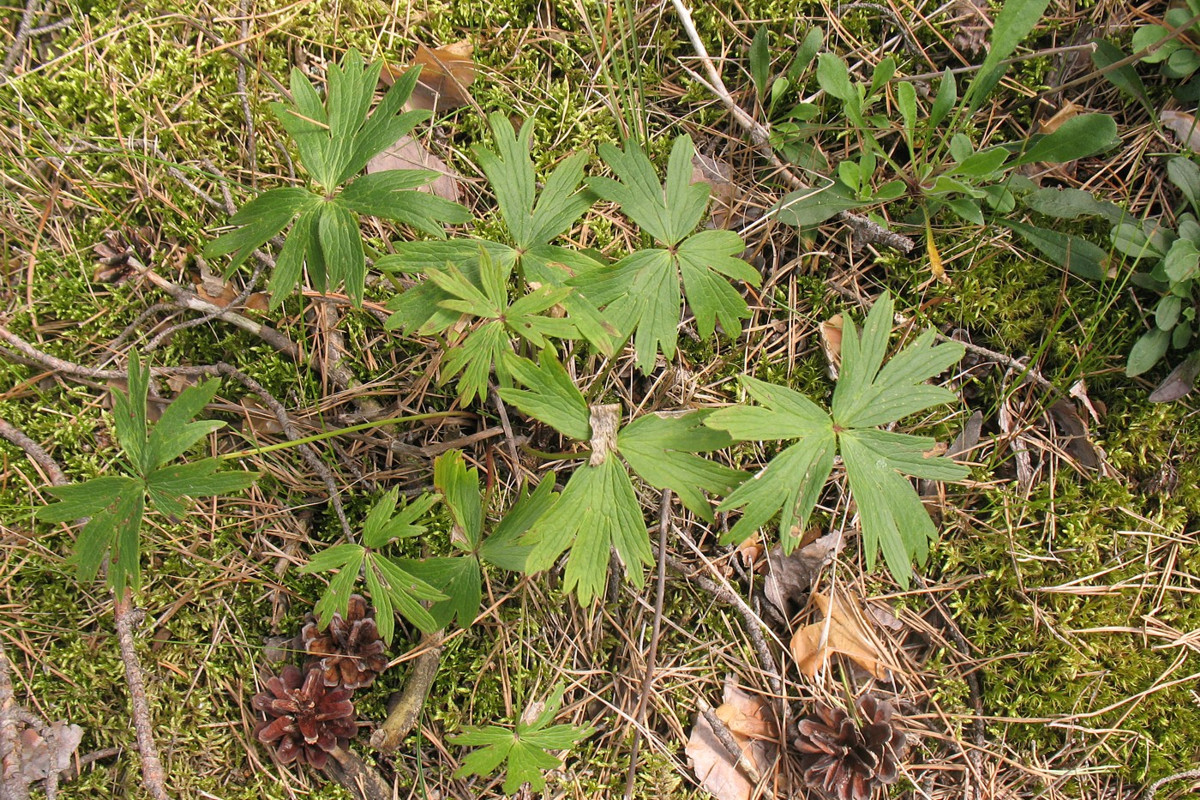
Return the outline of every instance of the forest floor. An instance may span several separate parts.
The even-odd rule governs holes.
[[[562,688],[554,723],[578,727],[575,743],[548,748],[562,763],[545,771],[546,798],[807,797],[793,741],[798,720],[868,692],[891,703],[908,746],[886,796],[922,798],[1188,798],[1200,790],[1200,423],[1193,396],[1156,404],[1149,397],[1188,351],[1176,350],[1138,377],[1126,377],[1127,354],[1155,321],[1157,294],[1131,279],[1146,267],[1112,239],[1106,218],[980,201],[983,224],[968,222],[913,182],[919,165],[945,158],[951,132],[980,152],[1093,112],[1113,119],[1119,142],[1066,164],[1036,162],[983,178],[1085,190],[1129,220],[1187,233],[1187,197],[1166,171],[1170,158],[1195,159],[1195,95],[1179,94],[1188,60],[1133,62],[1099,75],[1093,40],[1130,54],[1168,11],[1166,3],[1050,3],[994,90],[969,110],[963,93],[984,59],[998,9],[966,0],[931,4],[712,0],[683,18],[674,3],[443,0],[209,3],[35,0],[1,9],[5,61],[0,79],[0,428],[0,668],[0,797],[18,785],[14,702],[41,720],[77,725],[82,738],[57,782],[59,798],[149,797],[114,612],[122,596],[76,570],[79,526],[34,519],[58,470],[72,483],[124,469],[112,408],[134,349],[153,368],[149,420],[198,377],[161,368],[228,364],[201,417],[226,423],[187,452],[260,474],[250,489],[197,499],[183,516],[149,512],[142,525],[133,643],[168,797],[186,798],[380,797],[479,798],[506,796],[504,769],[462,774],[469,747],[450,741],[471,726],[510,725]],[[579,339],[560,346],[566,371],[591,402],[619,403],[625,416],[749,404],[740,374],[787,386],[825,406],[833,397],[841,318],[861,321],[886,290],[895,299],[894,353],[928,327],[965,347],[964,359],[937,379],[955,398],[889,427],[933,437],[971,471],[963,481],[914,483],[938,533],[907,585],[868,547],[840,459],[804,530],[801,557],[783,558],[774,521],[740,546],[723,538],[741,512],[719,512],[712,523],[649,480],[634,480],[652,554],[647,564],[612,562],[596,596],[579,600],[562,560],[529,574],[484,568],[480,606],[430,636],[398,617],[387,669],[353,697],[361,732],[348,746],[362,779],[277,761],[257,739],[254,699],[283,660],[300,665],[291,642],[328,588],[330,572],[300,570],[363,526],[367,512],[393,488],[410,501],[438,489],[433,466],[455,450],[483,481],[489,532],[518,496],[548,475],[561,490],[586,451],[493,392],[464,399],[446,361],[466,323],[434,333],[386,327],[392,301],[424,278],[368,271],[362,304],[334,282],[326,295],[305,284],[272,310],[265,296],[279,239],[227,276],[228,259],[203,256],[235,208],[267,189],[306,181],[294,144],[273,112],[297,67],[318,87],[351,47],[396,75],[421,62],[435,109],[395,164],[446,170],[437,193],[470,209],[453,238],[507,236],[473,146],[495,147],[488,114],[532,124],[531,155],[540,180],[571,154],[584,153],[587,175],[610,175],[598,147],[642,141],[662,178],[676,136],[689,134],[697,150],[694,178],[713,186],[708,228],[737,230],[761,282],[732,282],[749,307],[737,337],[723,318],[712,336],[684,305],[677,351],[639,365],[631,343],[607,357]],[[558,243],[612,261],[649,240],[612,201],[593,202]],[[867,173],[852,212],[797,228],[771,210],[790,191]],[[437,668],[415,724],[389,753],[368,744],[395,694],[432,663]],[[921,131],[946,69],[958,76],[958,103],[946,123],[904,148],[901,81],[915,85]],[[457,553],[463,526],[441,505],[394,551],[411,559]],[[427,233],[364,214],[368,263]],[[831,53],[874,104],[859,122],[830,90]],[[753,474],[784,445],[740,442],[709,457]],[[712,707],[740,745],[756,738],[739,770],[714,737],[695,739]],[[1062,267],[1082,241],[1103,250],[1099,280]],[[793,637],[812,624],[832,658],[800,663]],[[1006,221],[1050,232],[1040,248]],[[826,617],[817,606],[828,596],[852,617]],[[879,196],[884,185],[909,176],[896,197]],[[1179,47],[1195,54],[1200,38],[1193,28]],[[900,235],[863,234],[863,219]]]

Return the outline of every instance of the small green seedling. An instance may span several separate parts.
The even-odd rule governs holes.
[[[591,726],[551,725],[561,706],[564,690],[560,687],[542,704],[532,704],[512,728],[491,725],[486,727],[467,726],[462,733],[448,738],[455,745],[478,748],[465,757],[452,777],[459,778],[471,775],[485,777],[492,775],[505,763],[506,774],[503,791],[512,796],[527,782],[532,792],[539,793],[545,788],[544,771],[560,766],[563,762],[549,752],[569,749],[595,731]]]
[[[403,569],[433,585],[446,595],[446,599],[434,603],[429,610],[438,627],[444,627],[456,618],[460,627],[469,627],[478,613],[482,597],[482,569],[484,564],[514,572],[524,572],[530,547],[519,541],[532,524],[550,508],[558,496],[553,490],[554,478],[543,479],[532,493],[524,494],[509,508],[490,534],[485,536],[485,500],[481,490],[478,470],[467,468],[461,451],[449,451],[438,458],[434,466],[434,482],[453,520],[451,544],[460,553],[450,557],[436,557],[419,560],[397,559],[396,563]]]
[[[80,533],[70,562],[77,567],[79,581],[93,581],[106,555],[110,555],[106,581],[120,598],[128,587],[136,593],[141,583],[140,530],[147,506],[168,517],[185,519],[190,505],[185,500],[240,491],[255,483],[257,472],[221,471],[222,459],[210,457],[186,463],[172,463],[203,438],[225,425],[220,421],[192,421],[213,398],[220,381],[212,378],[184,390],[164,411],[151,431],[146,412],[151,369],[142,364],[136,352],[131,353],[128,368],[128,393],[112,389],[114,430],[123,458],[116,471],[123,474],[101,476],[82,483],[48,489],[61,502],[38,509],[36,516],[45,522],[64,522],[90,517]]]
[[[958,343],[933,344],[933,330],[928,330],[884,364],[892,324],[893,304],[889,294],[879,297],[859,332],[850,318],[844,321],[841,371],[829,412],[797,392],[743,375],[742,386],[759,405],[724,408],[706,417],[705,425],[728,433],[736,441],[796,440],[750,480],[744,482],[718,506],[718,511],[742,510],[742,516],[724,539],[739,543],[780,513],[780,538],[787,553],[800,543],[811,514],[831,474],[836,453],[840,453],[861,522],[868,569],[872,569],[880,549],[893,576],[905,588],[910,582],[912,560],[924,565],[936,529],[907,476],[936,480],[958,480],[967,476],[967,468],[932,453],[934,440],[878,429],[905,417],[956,398],[949,390],[924,383],[959,361],[966,350]]]
[[[411,503],[401,505],[397,512],[398,490],[394,489],[378,500],[369,511],[363,523],[361,544],[350,542],[332,546],[318,553],[299,572],[310,573],[337,571],[315,608],[321,629],[328,626],[335,612],[345,616],[348,612],[349,599],[362,575],[377,612],[377,623],[381,639],[390,643],[394,630],[394,611],[398,611],[422,631],[431,633],[441,628],[421,601],[445,601],[447,596],[400,565],[399,560],[383,555],[380,551],[393,541],[423,534],[427,527],[416,522],[437,503],[438,495],[426,494]]]

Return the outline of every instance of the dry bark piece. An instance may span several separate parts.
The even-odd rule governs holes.
[[[321,670],[314,668],[305,673],[288,664],[277,677],[271,677],[266,684],[266,690],[253,698],[252,707],[268,716],[255,727],[255,737],[271,749],[276,758],[282,763],[298,762],[322,769],[328,761],[330,752],[339,747],[345,748],[357,731],[354,707],[350,699],[351,691],[347,689],[330,689],[325,684]]]
[[[301,633],[303,648],[308,655],[313,657],[309,667],[320,670],[326,687],[338,686],[350,690],[367,687],[373,684],[377,674],[388,667],[388,659],[385,653],[386,646],[380,636],[373,613],[362,596],[355,594],[350,597],[346,618],[336,612],[327,629],[322,632],[316,619],[310,615]]]
[[[895,783],[899,773],[899,763],[907,749],[906,737],[893,720],[893,709],[889,702],[865,693],[857,703],[858,719],[852,719],[842,708],[832,708],[821,703],[814,704],[814,714],[800,721],[793,745],[800,753],[800,765],[804,782],[824,796],[838,800],[869,800],[876,786]]]

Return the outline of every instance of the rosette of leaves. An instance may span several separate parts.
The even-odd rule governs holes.
[[[298,68],[291,73],[292,103],[273,103],[270,108],[296,144],[301,162],[318,190],[292,186],[267,190],[245,204],[227,222],[234,228],[209,244],[204,253],[211,258],[232,254],[230,271],[246,260],[251,253],[292,224],[276,262],[269,288],[273,310],[299,282],[306,267],[310,284],[321,292],[345,283],[347,293],[358,303],[363,299],[366,265],[358,215],[364,214],[408,224],[436,237],[445,238],[444,225],[468,222],[472,215],[460,205],[415,189],[436,179],[438,172],[427,170],[388,170],[356,177],[370,159],[394,143],[430,114],[424,110],[400,112],[416,84],[419,67],[403,74],[369,114],[382,64],[365,65],[359,53],[351,48],[340,63],[328,66],[325,102],[310,81]]]
[[[261,743],[268,745],[281,763],[298,762],[322,769],[328,761],[329,753],[338,747],[345,747],[358,731],[350,689],[328,687],[322,677],[322,671],[317,667],[304,672],[288,664],[277,677],[267,679],[265,691],[254,696],[251,706],[267,716],[255,727],[255,736]]]
[[[740,235],[728,230],[696,230],[706,212],[711,188],[707,182],[691,183],[694,148],[688,135],[675,140],[668,162],[666,182],[662,185],[648,156],[630,141],[624,151],[608,144],[601,144],[598,152],[617,178],[590,177],[587,184],[598,197],[620,204],[621,210],[655,240],[656,246],[631,253],[612,266],[581,275],[571,280],[619,331],[622,338],[633,336],[637,365],[647,375],[660,351],[669,361],[674,357],[684,298],[695,316],[700,337],[712,337],[718,320],[727,336],[735,338],[741,334],[741,320],[750,317],[748,304],[729,279],[759,286],[762,278],[755,269],[739,257],[746,247]]]
[[[558,496],[553,490],[554,478],[543,479],[532,493],[523,493],[486,537],[485,498],[481,491],[478,469],[468,469],[460,451],[448,451],[435,461],[434,482],[453,520],[451,544],[458,552],[456,556],[427,558],[422,560],[398,560],[398,564],[443,592],[447,598],[433,604],[428,610],[438,627],[443,627],[456,617],[459,627],[469,627],[478,613],[482,597],[482,565],[523,573],[530,547],[518,542],[534,521],[546,512]]]
[[[705,520],[713,521],[713,510],[704,494],[726,494],[746,476],[740,472],[696,455],[722,449],[732,442],[724,432],[703,425],[710,412],[697,411],[680,414],[648,414],[620,427],[620,406],[603,404],[590,407],[555,356],[543,350],[539,366],[523,359],[514,363],[513,374],[527,389],[500,389],[502,399],[572,439],[591,442],[587,462],[576,467],[557,502],[534,522],[520,542],[532,545],[524,568],[531,573],[549,569],[568,549],[563,589],[575,592],[581,603],[586,604],[605,589],[610,551],[617,552],[633,585],[643,586],[645,566],[652,563],[650,540],[631,476],[636,475],[656,489],[672,489],[687,508]]]
[[[176,520],[187,517],[191,499],[239,491],[252,485],[258,473],[220,470],[222,459],[210,457],[186,463],[172,463],[199,441],[225,424],[217,420],[192,421],[210,402],[220,383],[215,377],[187,388],[166,408],[152,429],[148,422],[147,405],[150,371],[133,351],[128,364],[128,393],[112,388],[113,426],[122,457],[113,471],[120,473],[101,476],[81,483],[47,489],[61,502],[38,509],[36,517],[47,522],[64,522],[90,517],[79,534],[70,562],[76,566],[79,581],[93,581],[106,555],[110,557],[105,579],[120,598],[128,588],[136,592],[140,587],[140,529],[147,507]]]
[[[966,350],[956,342],[933,345],[934,331],[928,330],[884,364],[892,323],[893,301],[887,292],[876,301],[860,332],[847,316],[842,336],[841,369],[829,412],[795,390],[743,376],[740,384],[757,404],[720,409],[706,418],[705,425],[728,433],[736,441],[793,441],[753,478],[744,482],[720,503],[718,511],[742,510],[742,516],[723,540],[741,542],[778,514],[781,543],[788,554],[799,544],[811,514],[831,474],[835,455],[840,453],[860,519],[868,569],[873,569],[879,551],[899,584],[909,586],[912,559],[924,564],[930,540],[937,538],[934,525],[907,476],[933,480],[958,480],[967,476],[966,468],[944,457],[930,455],[936,443],[930,438],[879,430],[907,416],[955,399],[952,391],[924,383],[959,361]]]
[[[393,489],[378,500],[369,511],[363,523],[361,543],[349,542],[332,546],[314,555],[309,563],[299,569],[302,574],[337,571],[314,609],[321,628],[329,626],[335,613],[348,616],[351,595],[361,575],[377,612],[376,621],[380,636],[390,644],[394,631],[394,612],[398,612],[424,632],[430,633],[440,628],[421,601],[443,601],[448,597],[400,565],[399,559],[384,555],[381,551],[394,541],[424,534],[426,527],[416,522],[437,502],[437,495],[426,494],[411,503],[401,505],[397,512],[398,489]]]
[[[1099,216],[1109,223],[1112,249],[1131,260],[1138,269],[1129,279],[1136,285],[1160,296],[1147,320],[1147,328],[1133,345],[1127,357],[1126,374],[1132,377],[1148,372],[1174,349],[1185,355],[1149,397],[1152,402],[1170,402],[1189,394],[1200,371],[1200,352],[1194,340],[1200,303],[1200,220],[1200,166],[1187,157],[1173,157],[1166,163],[1167,180],[1176,187],[1183,201],[1176,211],[1174,229],[1162,218],[1148,218],[1139,222],[1129,220],[1127,212],[1110,202],[1099,200],[1083,190],[1043,188],[1024,197],[1025,204],[1034,211],[1060,220]],[[1046,256],[1082,277],[1101,280],[1107,279],[1112,259],[1109,252],[1082,237],[1054,232],[1026,223],[1007,223]]]
[[[615,330],[580,294],[564,287],[566,280],[601,267],[592,255],[553,244],[573,226],[594,201],[593,195],[581,186],[586,154],[575,154],[561,161],[547,177],[539,194],[530,149],[534,121],[527,121],[517,134],[506,116],[498,113],[489,118],[496,150],[475,146],[472,150],[496,197],[503,242],[463,237],[440,241],[395,243],[395,253],[378,260],[375,265],[382,270],[424,274],[430,278],[392,299],[388,304],[393,313],[385,327],[424,335],[441,334],[465,316],[481,320],[471,334],[450,353],[471,349],[458,366],[475,365],[472,375],[459,383],[465,399],[481,393],[479,375],[486,381],[487,361],[503,369],[499,354],[512,351],[511,340],[520,335],[541,350],[540,337],[575,338],[581,335],[604,354],[613,354]],[[543,313],[560,305],[568,318],[554,320]],[[509,303],[509,280],[516,275],[519,297]],[[538,320],[526,326],[522,317]],[[495,323],[514,319],[513,326]]]
[[[568,749],[594,732],[591,726],[550,725],[560,710],[564,690],[560,687],[545,702],[531,705],[512,728],[493,725],[485,727],[466,726],[461,734],[449,737],[450,742],[457,745],[478,748],[465,757],[452,777],[459,778],[471,775],[486,777],[495,773],[501,764],[505,764],[506,774],[503,790],[506,795],[513,795],[527,782],[532,792],[539,793],[545,788],[544,771],[560,766],[563,762],[548,752]]]

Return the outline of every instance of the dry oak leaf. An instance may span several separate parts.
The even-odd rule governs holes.
[[[775,761],[777,730],[770,708],[763,700],[742,690],[733,681],[727,681],[724,692],[724,702],[715,711],[741,749],[743,757],[762,775],[769,773]],[[751,800],[755,795],[755,785],[738,767],[736,762],[717,737],[704,715],[699,715],[685,749],[694,772],[701,785],[718,800]]]
[[[406,108],[432,111],[436,114],[472,104],[473,99],[468,89],[476,78],[476,67],[472,59],[473,47],[469,40],[463,40],[432,49],[420,43],[412,64],[422,66],[417,85],[407,103]]]
[[[874,677],[881,680],[889,680],[891,667],[880,650],[864,619],[864,611],[858,599],[844,593],[836,593],[833,602],[828,596],[814,591],[811,597],[824,616],[822,620],[814,622],[798,630],[791,640],[790,649],[801,671],[811,679],[824,667],[831,653],[839,653],[851,659]]]

